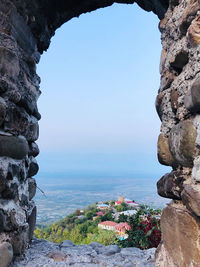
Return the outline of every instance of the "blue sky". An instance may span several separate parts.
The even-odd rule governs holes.
[[[39,110],[42,115],[40,123],[40,137],[38,141],[41,153],[38,159],[41,172],[93,172],[149,174],[164,174],[168,169],[158,164],[156,153],[156,145],[160,127],[160,122],[155,110],[154,104],[159,86],[159,64],[161,47],[160,36],[158,29],[158,18],[152,13],[145,12],[136,5],[124,5],[116,4],[110,7],[98,10],[73,19],[58,29],[52,40],[50,48],[41,58],[37,70],[42,80],[41,87],[42,94],[39,100]]]

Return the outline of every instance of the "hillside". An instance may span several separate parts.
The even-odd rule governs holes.
[[[65,240],[72,240],[76,245],[83,244],[89,244],[92,242],[97,242],[103,245],[109,245],[116,244],[122,247],[137,247],[143,249],[157,247],[160,241],[160,217],[161,209],[153,209],[146,205],[141,205],[129,200],[117,201],[111,200],[104,203],[96,203],[89,206],[82,210],[78,210],[61,220],[46,227],[37,227],[35,231],[35,237],[39,239],[44,239],[53,242],[59,243]]]

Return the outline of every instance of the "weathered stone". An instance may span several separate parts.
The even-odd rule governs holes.
[[[161,76],[161,82],[159,91],[161,92],[169,88],[174,80],[175,79],[175,75],[173,71],[166,70]]]
[[[47,255],[48,257],[53,259],[54,261],[58,262],[65,261],[66,257],[66,256],[63,252],[56,250],[58,251],[53,251],[51,252]]]
[[[160,196],[167,198],[175,199],[180,200],[181,198],[181,193],[183,189],[183,183],[185,180],[185,178],[180,171],[173,171],[170,173],[168,173],[161,178],[157,183],[157,191]]]
[[[37,157],[40,151],[39,150],[38,146],[35,142],[31,142],[29,145],[29,150],[28,155],[30,156]]]
[[[75,244],[70,240],[66,240],[60,243],[62,244],[58,245],[62,248],[66,248],[75,246]]]
[[[189,167],[193,166],[193,162],[195,151],[195,143],[197,135],[197,132],[192,122],[192,121],[187,120],[179,123],[172,128],[170,134],[168,141],[169,141],[169,149],[172,155],[179,164],[183,166]]]
[[[27,221],[29,225],[29,241],[31,241],[33,237],[35,225],[36,223],[36,215],[37,211],[36,206],[35,206],[32,211],[30,215],[29,217],[28,215],[28,219]]]
[[[4,99],[0,97],[0,127],[2,125],[5,119],[6,113],[6,103]]]
[[[13,79],[15,79],[18,77],[20,70],[19,63],[19,59],[18,59],[16,54],[7,49],[3,47],[0,47],[0,72],[2,76],[8,76]]]
[[[33,157],[32,156],[28,171],[28,173],[27,177],[31,177],[37,174],[37,173],[39,169],[39,167],[35,158]]]
[[[199,236],[200,226],[199,222],[193,217],[191,215],[184,206],[180,203],[181,204],[172,204],[168,206],[163,210],[161,218],[162,242],[163,242],[161,246],[163,247],[159,253],[159,258],[157,255],[157,262],[156,266],[162,267],[169,266],[179,266],[183,267],[192,266],[196,267],[199,266],[200,258],[200,243]]]
[[[102,254],[105,255],[109,256],[114,254],[117,253],[118,253],[122,250],[116,245],[111,245],[103,247]]]
[[[187,35],[188,41],[191,46],[196,46],[200,44],[200,14],[198,15],[197,15],[195,19],[192,22],[189,28],[188,29]]]
[[[158,94],[156,98],[155,105],[157,113],[161,121],[162,121],[162,107],[161,109],[162,105],[162,101],[164,96],[164,93],[162,92]]]
[[[16,105],[10,103],[9,105],[5,123],[4,125],[4,129],[15,135],[19,135],[20,134],[26,136],[27,131],[30,119],[29,116],[24,109],[21,108],[16,106]]]
[[[186,35],[188,29],[192,21],[196,14],[199,9],[199,2],[195,0],[190,0],[186,2],[186,5],[184,9],[183,13],[181,17],[181,21],[178,23],[180,24],[179,29],[182,35]]]
[[[25,139],[20,137],[8,136],[4,136],[0,135],[0,156],[5,156],[17,159],[23,159],[28,153],[28,145]]]
[[[177,90],[172,89],[171,94],[171,106],[173,111],[176,112],[176,110],[177,110],[179,105],[178,104],[178,96],[179,98]]]
[[[36,192],[36,188],[37,188],[36,182],[34,178],[28,178],[28,186],[29,196],[29,200],[33,200],[31,199],[35,196]]]
[[[7,242],[2,242],[4,243],[0,243],[0,266],[3,267],[8,267],[10,264],[13,258],[13,251],[12,246],[11,244]]]
[[[192,169],[192,178],[197,181],[199,182],[200,180],[200,156],[196,157],[194,161],[194,165]]]
[[[5,215],[3,211],[1,209],[0,211],[0,232],[3,232],[5,227],[5,223],[6,219],[5,221]]]
[[[14,255],[18,255],[22,254],[27,247],[29,242],[29,229],[28,224],[22,227],[18,227],[18,233],[17,231],[13,232],[10,233],[10,239],[13,249],[13,251]]]
[[[28,127],[27,134],[26,132],[25,136],[27,140],[27,141],[32,142],[36,141],[38,139],[39,135],[39,127],[37,119],[35,117],[31,116]]]
[[[199,112],[200,110],[200,77],[198,77],[194,82],[191,87],[190,94],[185,97],[185,99],[184,103],[187,109],[191,111],[192,112]]]
[[[157,154],[159,162],[164,165],[168,166],[172,166],[176,165],[176,163],[169,150],[168,140],[169,139],[163,136],[165,135],[161,134],[160,134],[158,138],[157,149]]]
[[[187,208],[193,212],[198,216],[200,216],[200,185],[198,184],[186,184],[184,185],[184,189],[181,194],[183,202],[186,206]]]

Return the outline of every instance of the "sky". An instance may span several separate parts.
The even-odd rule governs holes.
[[[157,150],[156,145],[161,123],[156,113],[154,104],[160,81],[159,66],[161,47],[160,34],[158,28],[158,18],[152,13],[145,12],[135,4],[131,5],[114,4],[113,6],[82,15],[66,23],[56,31],[55,35],[52,39],[49,50],[42,55],[37,71],[41,79],[41,88],[42,94],[39,99],[38,105],[42,118],[40,122],[40,136],[38,142],[40,149],[38,160],[40,167],[40,172],[89,172],[117,174],[161,175],[170,170],[157,162]]]

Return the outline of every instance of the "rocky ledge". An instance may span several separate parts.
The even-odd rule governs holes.
[[[120,249],[118,246],[114,245],[104,246],[98,243],[92,243],[89,245],[79,245],[75,246],[72,241],[67,240],[59,244],[48,242],[44,240],[40,240],[34,239],[30,247],[25,253],[26,254],[20,256],[15,259],[14,263],[11,264],[11,267],[54,267],[61,266],[65,267],[69,266],[84,267],[90,267],[95,266],[104,267],[102,266],[115,267],[151,267],[155,266],[154,256],[155,252],[154,248],[146,250],[141,250],[137,248],[124,248]]]

